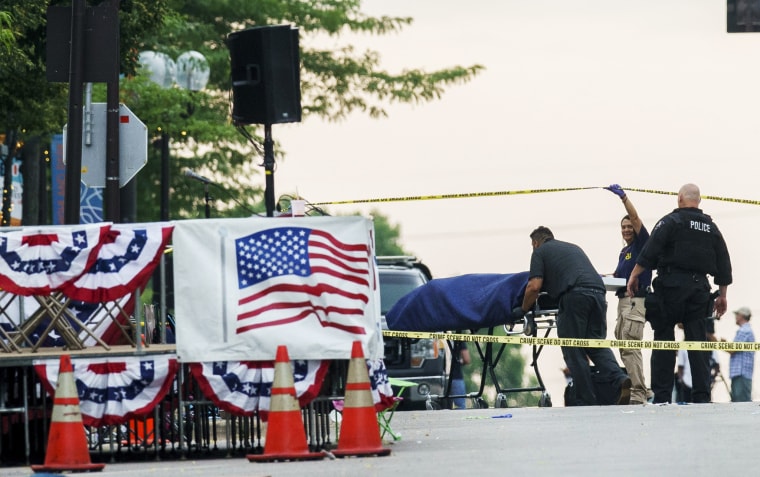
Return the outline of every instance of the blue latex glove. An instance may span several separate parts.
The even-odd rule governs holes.
[[[605,187],[605,189],[610,191],[622,199],[626,194],[625,192],[620,185],[616,184],[612,184],[611,186]]]

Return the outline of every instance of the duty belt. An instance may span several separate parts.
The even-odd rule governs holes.
[[[601,289],[588,287],[576,286],[577,287],[572,287],[565,292],[565,294],[567,293],[578,292],[587,292],[599,294],[603,294],[602,295],[606,293],[606,291]]]
[[[693,270],[689,270],[677,267],[671,266],[664,266],[666,267],[661,267],[657,269],[658,275],[671,274],[676,274],[697,275],[706,275],[706,273]]]

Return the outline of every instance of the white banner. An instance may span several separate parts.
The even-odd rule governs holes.
[[[374,231],[371,219],[356,217],[324,217],[213,219],[177,221],[173,235],[175,307],[177,326],[177,350],[181,362],[271,360],[275,358],[277,346],[286,345],[291,360],[331,359],[350,359],[353,341],[360,340],[367,359],[383,358],[377,274],[374,264]]]

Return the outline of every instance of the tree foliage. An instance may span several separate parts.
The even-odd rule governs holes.
[[[315,116],[328,120],[342,120],[354,112],[377,117],[388,116],[385,108],[390,102],[415,103],[438,99],[448,86],[468,81],[481,70],[481,66],[453,67],[429,72],[418,69],[390,72],[382,68],[380,55],[373,51],[357,51],[351,44],[330,49],[317,47],[317,39],[326,35],[337,38],[348,31],[380,36],[412,25],[412,18],[367,15],[362,12],[360,0],[155,0],[120,0],[121,100],[148,126],[151,144],[157,144],[164,133],[170,138],[171,218],[201,217],[206,205],[201,184],[186,180],[180,173],[185,168],[192,168],[214,179],[221,187],[213,201],[214,216],[244,216],[263,209],[263,177],[258,145],[243,135],[231,121],[230,57],[225,41],[230,33],[254,26],[289,24],[298,27],[300,35],[301,84],[303,117]],[[0,11],[14,12],[12,27],[16,43],[11,52],[0,52],[4,68],[0,69],[0,102],[4,109],[0,117],[6,130],[15,129],[30,134],[48,135],[59,132],[66,120],[68,85],[47,82],[45,72],[45,14],[48,4],[46,0],[0,0]],[[151,83],[137,61],[139,53],[148,50],[162,52],[174,59],[187,50],[197,50],[207,58],[211,73],[206,90],[193,92],[176,87],[165,89]],[[138,221],[158,220],[160,199],[160,147],[149,148],[149,164],[137,175]],[[95,88],[94,101],[105,102],[105,87]],[[255,139],[264,133],[249,125],[249,134]],[[67,6],[72,2],[54,0],[49,4]],[[94,6],[104,2],[90,1],[87,6]],[[280,160],[283,153],[276,147]]]
[[[151,91],[152,86],[140,81],[140,74],[122,83],[134,98],[146,96],[150,103],[140,102],[134,110],[150,124],[169,132],[173,146],[172,177],[176,177],[183,167],[201,170],[216,180],[229,192],[222,202],[215,202],[216,213],[225,216],[249,215],[251,211],[263,211],[263,176],[261,170],[260,145],[249,143],[230,121],[230,101],[229,54],[225,41],[230,33],[254,26],[288,24],[298,26],[300,34],[301,86],[303,117],[316,116],[329,120],[343,120],[354,111],[380,117],[387,115],[384,106],[391,102],[418,102],[439,98],[445,86],[468,80],[480,70],[478,65],[467,68],[458,67],[427,73],[416,69],[394,74],[382,69],[377,52],[357,52],[349,45],[331,51],[311,46],[319,35],[338,35],[347,31],[381,34],[397,30],[412,23],[410,18],[372,17],[362,14],[359,0],[303,1],[229,1],[178,2],[156,34],[143,40],[137,49],[163,52],[174,58],[186,50],[200,51],[208,60],[211,72],[209,85],[206,90],[194,93],[176,89],[170,92]],[[199,184],[175,179],[172,183],[172,217],[199,217],[204,206]],[[141,174],[139,184],[140,214],[145,221],[152,217],[143,213],[157,203],[159,176],[155,165]],[[250,134],[259,138],[264,133],[252,125]],[[164,99],[157,108],[154,96]]]

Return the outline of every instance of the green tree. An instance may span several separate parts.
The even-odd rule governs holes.
[[[0,11],[0,47],[3,47],[7,53],[9,53],[13,44],[15,43],[15,38],[11,29],[12,19],[11,14],[5,11]]]
[[[32,184],[24,189],[24,217],[27,224],[48,223],[45,219],[40,220],[32,211],[39,211],[39,203],[47,200],[44,188],[40,191],[38,178],[45,177],[44,162],[39,156],[41,151],[48,149],[52,134],[60,133],[67,120],[68,100],[68,85],[63,83],[52,83],[47,80],[46,69],[46,34],[48,6],[70,6],[69,2],[42,0],[0,0],[0,11],[9,12],[0,22],[1,43],[6,46],[0,48],[0,132],[5,133],[11,154],[7,160],[14,156],[23,157],[22,172],[25,178],[32,178]],[[144,36],[145,32],[161,23],[168,0],[129,0],[121,3],[120,18],[122,26],[121,33],[122,71],[131,64],[127,60],[134,49],[135,40]],[[16,144],[28,146],[16,149]],[[89,4],[97,5],[100,1]]]
[[[399,241],[401,232],[399,224],[391,224],[390,219],[377,210],[372,210],[370,214],[374,220],[374,224],[376,247],[376,255],[380,256],[411,255],[411,253],[405,251]]]
[[[148,126],[151,139],[156,140],[164,133],[171,138],[171,218],[201,217],[206,204],[198,185],[181,177],[181,169],[192,168],[211,177],[225,189],[214,201],[214,213],[220,216],[240,216],[264,210],[259,164],[261,130],[242,131],[230,122],[230,60],[226,40],[229,33],[253,26],[289,24],[297,26],[300,33],[301,85],[303,117],[316,116],[329,120],[340,120],[355,112],[377,117],[387,116],[384,105],[394,102],[413,103],[434,100],[442,95],[446,86],[466,82],[483,68],[478,65],[450,68],[429,72],[413,68],[394,74],[383,69],[377,51],[356,51],[351,45],[330,49],[315,47],[316,39],[324,35],[338,36],[348,31],[379,35],[398,30],[413,23],[411,18],[371,17],[361,13],[359,0],[330,0],[316,3],[309,0],[274,1],[208,0],[192,2],[157,2],[167,6],[166,11],[152,12],[153,26],[160,17],[160,27],[150,29],[140,24],[140,15],[122,16],[122,70],[128,75],[121,83],[122,99]],[[162,52],[173,58],[188,50],[200,51],[207,59],[212,73],[206,90],[193,92],[177,88],[163,89],[149,82],[137,63],[138,53],[147,50]],[[159,217],[160,171],[159,149],[151,147],[149,164],[138,175],[138,220],[155,220]],[[133,9],[153,8],[151,3],[133,1]],[[278,160],[283,154],[277,146]],[[106,99],[101,91],[98,101]],[[250,139],[240,132],[251,134]]]
[[[68,6],[69,2],[51,2],[47,0],[0,0],[0,12],[8,12],[9,21],[0,20],[3,43],[7,43],[8,31],[14,39],[8,48],[0,48],[0,129],[18,131],[21,140],[38,135],[49,138],[50,134],[59,133],[66,121],[68,94],[68,84],[48,82],[46,74],[46,45],[47,9],[49,5]],[[143,38],[148,30],[157,28],[165,15],[167,0],[133,0],[120,3],[122,71],[134,66],[134,62],[130,60],[137,38]],[[104,2],[98,1],[89,4],[96,5]]]
[[[346,31],[379,35],[398,30],[413,23],[411,18],[373,17],[361,13],[361,0],[327,0],[317,3],[310,0],[209,0],[190,2],[163,0],[131,0],[119,2],[121,69],[126,76],[121,82],[121,100],[148,126],[150,139],[154,144],[164,133],[171,139],[171,218],[203,217],[205,199],[198,185],[181,178],[181,170],[188,167],[213,177],[223,188],[219,197],[214,197],[214,214],[221,216],[244,216],[263,209],[263,191],[257,180],[260,147],[255,130],[244,135],[230,120],[229,52],[225,42],[231,32],[254,26],[281,24],[294,24],[300,31],[301,84],[303,117],[316,116],[329,120],[340,120],[355,112],[377,117],[387,116],[384,105],[394,102],[411,103],[429,101],[440,97],[447,86],[468,81],[481,70],[482,66],[453,67],[430,72],[414,69],[393,73],[382,69],[379,53],[372,51],[357,51],[350,45],[329,49],[315,47],[315,38],[325,35],[338,37]],[[59,132],[66,120],[68,89],[66,84],[48,82],[45,73],[47,0],[0,0],[0,11],[14,12],[13,32],[18,41],[11,53],[2,52],[3,67],[0,71],[0,118],[2,129],[21,131],[20,140],[35,134],[46,136]],[[137,61],[139,53],[146,50],[159,51],[175,58],[184,51],[197,50],[207,58],[211,73],[209,85],[204,91],[192,92],[175,87],[164,89],[150,82]],[[160,150],[149,147],[149,163],[137,176],[138,221],[157,220],[160,216]],[[98,84],[93,101],[105,102],[105,87]],[[89,1],[88,6],[100,5],[103,1]],[[67,6],[70,2],[60,1],[53,4]]]

